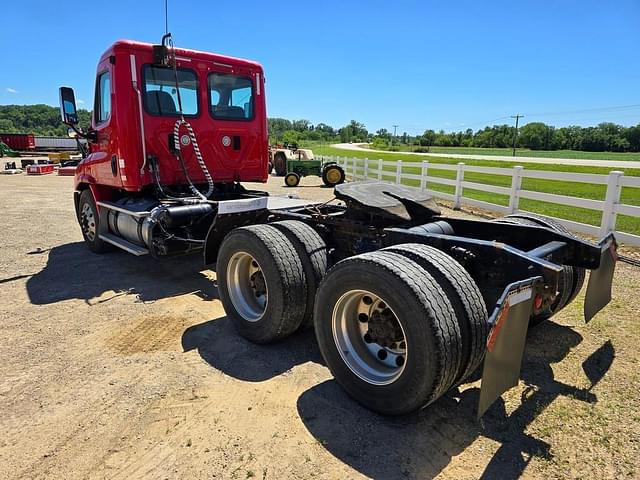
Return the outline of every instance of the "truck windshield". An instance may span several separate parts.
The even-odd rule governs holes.
[[[147,112],[154,115],[172,116],[179,115],[178,89],[183,113],[186,116],[194,116],[198,114],[198,90],[197,77],[194,71],[186,69],[177,69],[178,85],[176,90],[176,77],[173,69],[148,65],[143,68],[144,94],[144,104]]]
[[[211,115],[215,118],[229,120],[249,120],[253,118],[253,86],[251,78],[228,74],[211,73],[208,78],[210,109]]]

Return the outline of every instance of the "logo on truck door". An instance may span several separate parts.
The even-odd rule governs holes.
[[[228,147],[231,145],[231,138],[227,135],[226,135],[222,137],[222,142],[223,146]]]
[[[185,134],[181,136],[180,141],[183,146],[188,146],[190,142],[190,137],[187,135]]]

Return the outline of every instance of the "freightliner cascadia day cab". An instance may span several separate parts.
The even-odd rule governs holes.
[[[527,328],[546,320],[573,301],[584,285],[586,270],[591,270],[584,307],[587,322],[610,301],[617,250],[613,234],[593,243],[576,238],[553,220],[519,212],[491,222],[444,217],[435,202],[420,189],[378,181],[346,183],[334,187],[336,202],[319,203],[246,189],[241,183],[268,181],[268,145],[264,71],[257,62],[174,47],[168,33],[159,45],[118,40],[100,58],[97,69],[92,124],[86,132],[79,129],[74,93],[70,87],[59,88],[62,120],[89,143],[76,172],[74,199],[78,221],[86,244],[96,254],[118,247],[135,255],[163,256],[192,253],[216,271],[221,302],[240,335],[255,343],[276,342],[299,329],[313,327],[324,360],[340,385],[359,403],[384,414],[403,414],[429,405],[450,389],[480,375],[482,382],[478,415],[482,415],[495,399],[518,382]]]

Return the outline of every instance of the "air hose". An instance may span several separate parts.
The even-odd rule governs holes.
[[[192,144],[195,156],[208,184],[208,191],[203,195],[193,184],[187,174],[187,178],[191,191],[196,195],[206,200],[213,192],[215,187],[214,186],[213,180],[203,159],[195,134],[191,125],[183,117],[175,122],[174,129],[174,149],[179,159],[183,164],[186,176],[186,171],[181,153],[181,143],[179,133],[181,125],[184,125],[187,131]]]

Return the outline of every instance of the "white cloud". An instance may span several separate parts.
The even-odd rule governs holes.
[[[77,102],[79,104],[85,104],[85,101],[81,99],[78,99]]]
[[[6,90],[8,93],[12,93],[13,94],[18,93],[18,90],[17,90],[13,88],[7,87]]]

